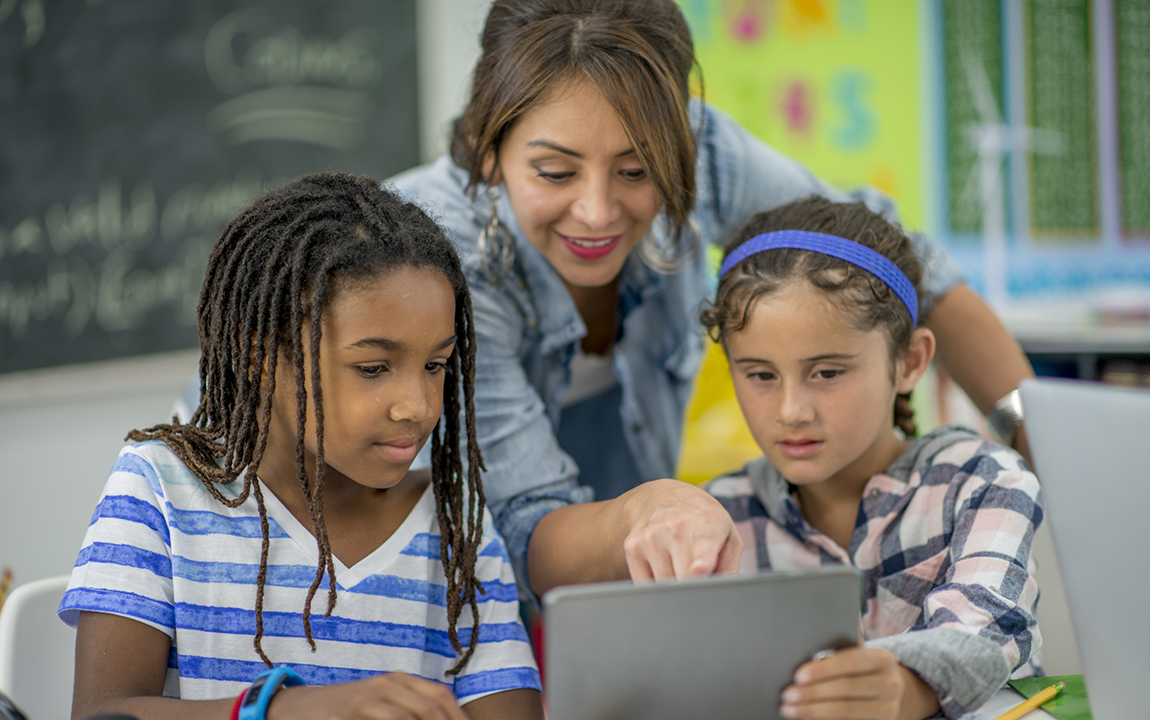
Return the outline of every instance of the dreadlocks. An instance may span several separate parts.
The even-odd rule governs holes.
[[[485,591],[475,576],[485,502],[479,472],[485,468],[476,439],[474,406],[475,338],[470,297],[457,255],[438,226],[413,204],[403,202],[371,178],[338,173],[309,175],[259,197],[226,228],[210,255],[198,306],[201,402],[187,425],[174,421],[129,433],[130,441],[162,440],[181,458],[215,498],[228,507],[238,507],[254,494],[261,522],[262,546],[257,588],[255,650],[269,667],[274,665],[263,651],[263,599],[270,546],[268,516],[257,474],[268,438],[277,365],[282,357],[294,366],[297,416],[296,453],[297,475],[321,557],[302,612],[305,635],[314,652],[309,608],[326,572],[328,579],[328,617],[337,601],[334,564],[324,517],[323,411],[319,359],[322,316],[337,281],[362,281],[380,277],[400,268],[435,268],[443,273],[454,291],[456,346],[445,367],[443,415],[432,434],[432,479],[441,538],[441,558],[447,578],[447,607],[450,641],[461,657],[448,674],[458,674],[476,648],[479,620],[476,593]],[[317,451],[313,479],[306,473],[304,444],[308,386],[313,394]],[[466,602],[475,622],[468,649],[464,652],[455,626]],[[217,485],[232,483],[242,475],[242,490],[233,498],[226,497]],[[304,324],[308,327],[311,376],[305,384]],[[460,415],[466,423],[466,478],[461,454]]]

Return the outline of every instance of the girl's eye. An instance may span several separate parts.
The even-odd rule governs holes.
[[[759,372],[751,373],[747,376],[751,379],[761,382],[769,382],[776,378],[773,373],[763,371],[765,372]]]
[[[817,376],[821,379],[828,380],[833,379],[841,375],[843,371],[838,369],[826,369],[817,371]]]
[[[644,180],[647,176],[646,171],[641,168],[636,169],[630,169],[621,171],[621,174],[625,179],[633,181]]]
[[[570,172],[547,172],[539,171],[537,176],[553,183],[559,183],[571,177],[574,173]]]
[[[365,377],[370,378],[378,377],[387,371],[387,365],[372,365],[370,366],[357,366],[358,371]]]
[[[434,374],[444,371],[446,367],[446,363],[440,362],[430,362],[426,364],[425,368],[429,373]]]

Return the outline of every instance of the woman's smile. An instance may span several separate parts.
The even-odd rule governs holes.
[[[560,234],[560,236],[571,252],[581,259],[586,260],[596,260],[609,254],[618,244],[622,237],[621,234],[600,239],[568,237]]]

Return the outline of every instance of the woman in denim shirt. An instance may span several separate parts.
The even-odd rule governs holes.
[[[496,0],[487,20],[468,107],[455,129],[451,156],[401,174],[391,181],[402,194],[426,208],[456,242],[471,284],[479,347],[476,386],[477,429],[485,459],[487,499],[520,577],[538,595],[556,584],[631,577],[638,580],[736,569],[741,542],[724,510],[694,486],[672,480],[686,403],[705,348],[696,313],[708,291],[706,243],[722,243],[754,213],[810,194],[861,200],[882,213],[894,210],[878,193],[841,194],[713,108],[688,97],[688,77],[695,64],[689,29],[673,0]],[[917,249],[928,259],[927,290],[920,313],[938,338],[939,360],[984,411],[1032,372],[1024,355],[986,305],[962,281],[959,269],[940,248],[920,238]]]
[[[468,107],[455,129],[451,155],[391,179],[397,190],[429,211],[457,245],[471,288],[477,332],[476,424],[487,470],[484,479],[487,501],[511,554],[522,588],[540,594],[557,584],[632,577],[638,580],[736,569],[742,543],[726,511],[699,488],[673,480],[685,407],[706,346],[696,313],[708,291],[706,243],[722,243],[754,213],[812,194],[863,201],[878,212],[894,213],[890,203],[876,193],[841,194],[704,103],[689,99],[688,77],[695,63],[689,29],[673,0],[496,0],[487,20]],[[962,281],[959,269],[938,247],[919,238],[918,248],[929,264],[921,314],[938,339],[938,360],[985,412],[1032,373],[1023,353],[986,305]]]

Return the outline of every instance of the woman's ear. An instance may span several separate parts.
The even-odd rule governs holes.
[[[485,181],[489,186],[494,187],[502,183],[502,178],[501,171],[498,164],[496,154],[494,150],[489,150],[483,162],[482,173]]]
[[[907,352],[900,362],[896,379],[896,388],[898,393],[907,393],[912,390],[925,372],[934,356],[935,348],[935,338],[931,330],[920,326],[912,334]]]

